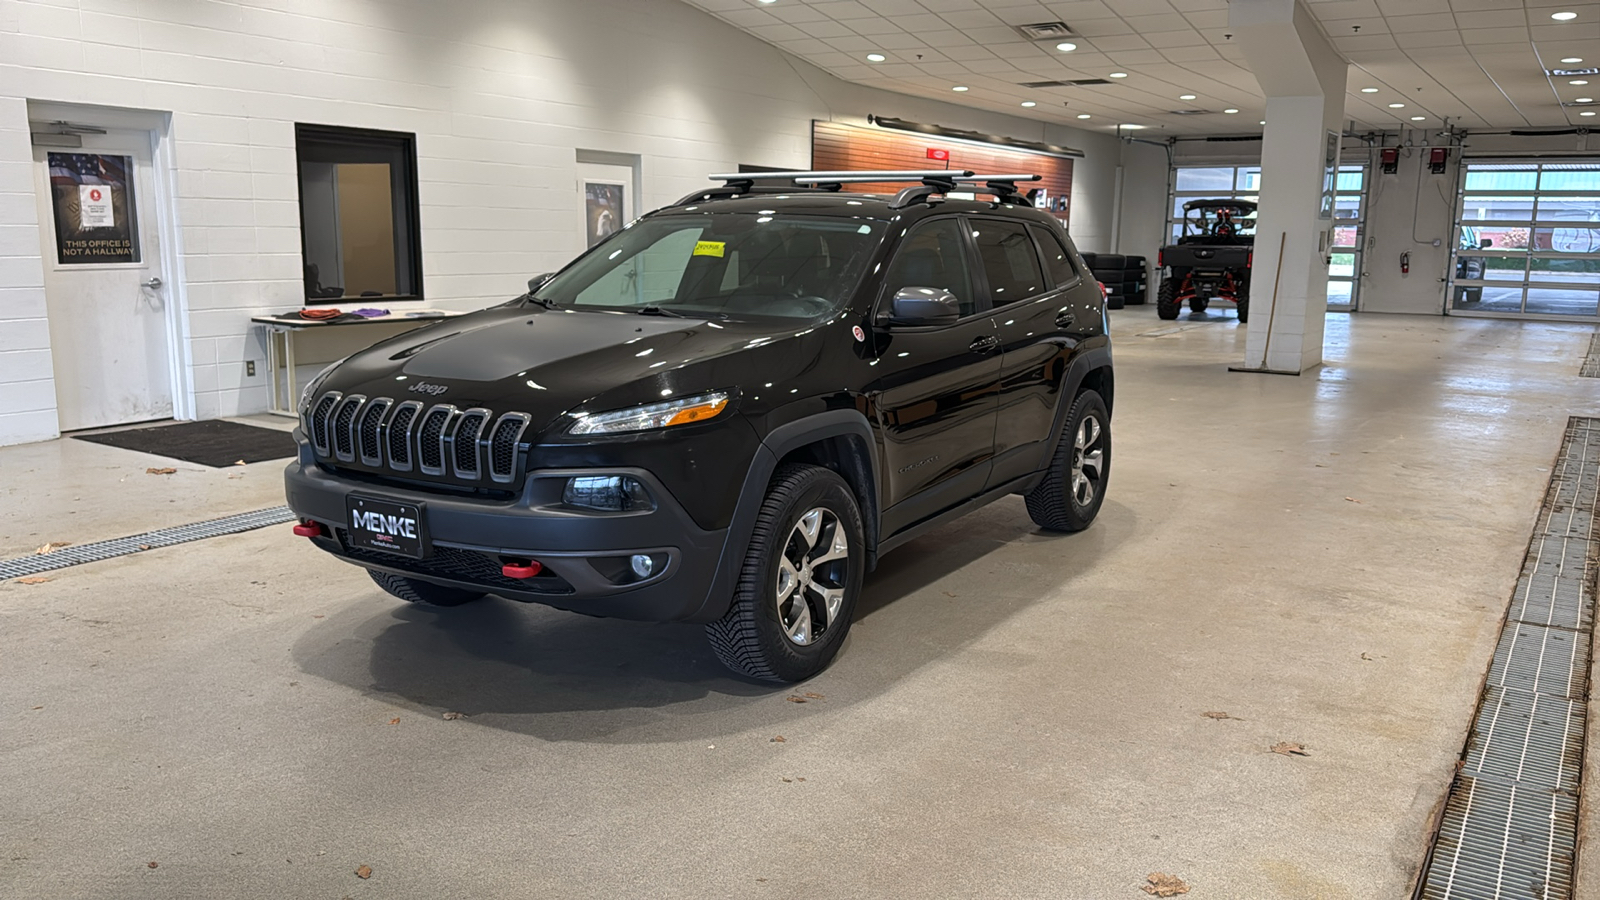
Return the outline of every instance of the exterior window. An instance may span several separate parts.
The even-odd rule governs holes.
[[[296,130],[305,295],[307,304],[345,302],[358,298],[387,299],[420,299],[422,295],[415,142],[413,134],[298,124]]]
[[[982,265],[987,277],[993,306],[997,307],[1038,295],[1044,291],[1044,281],[1036,249],[1024,226],[1016,223],[976,219],[973,223],[973,233]]]
[[[1554,161],[1468,161],[1465,166],[1450,297],[1452,313],[1575,317],[1593,321],[1600,317],[1600,159],[1573,159]]]
[[[962,317],[978,312],[959,223],[953,219],[942,219],[920,225],[909,234],[900,247],[885,280],[885,298],[891,298],[901,289],[907,287],[943,288],[959,298]]]

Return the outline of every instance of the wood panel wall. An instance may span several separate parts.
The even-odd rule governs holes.
[[[816,120],[813,124],[812,169],[822,171],[859,170],[918,170],[947,168],[985,173],[1037,173],[1043,180],[1030,186],[1044,188],[1050,199],[1064,198],[1068,205],[1050,213],[1066,224],[1069,220],[1073,160],[1025,151],[945,140],[934,136],[875,127],[866,127]],[[846,190],[874,193],[894,193],[906,185],[900,184],[847,185]],[[949,150],[949,162],[933,160],[927,157],[928,149]],[[1018,185],[1025,194],[1030,185]]]

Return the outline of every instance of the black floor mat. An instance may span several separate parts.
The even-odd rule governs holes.
[[[292,457],[297,450],[289,432],[219,420],[207,420],[92,434],[72,435],[77,439],[219,468],[233,465],[242,460],[247,463]]]

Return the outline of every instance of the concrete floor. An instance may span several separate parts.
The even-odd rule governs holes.
[[[896,551],[869,581],[856,628],[836,665],[800,690],[823,695],[799,705],[788,691],[725,676],[696,628],[598,620],[497,600],[442,613],[406,607],[379,592],[363,574],[272,528],[59,571],[45,584],[0,583],[0,896],[151,897],[1136,897],[1147,872],[1178,874],[1199,898],[1403,898],[1421,863],[1433,812],[1445,793],[1567,416],[1600,412],[1600,381],[1575,377],[1591,327],[1406,317],[1330,317],[1327,366],[1300,378],[1227,373],[1244,344],[1231,312],[1166,324],[1148,306],[1115,313],[1119,373],[1114,478],[1099,522],[1077,537],[1040,534],[1013,497]],[[15,553],[46,540],[89,540],[273,504],[272,464],[146,477],[156,458],[66,441],[0,451],[3,543]],[[1279,740],[1305,744],[1307,758],[1268,752]]]

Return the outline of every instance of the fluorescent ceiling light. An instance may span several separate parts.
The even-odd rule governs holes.
[[[1594,98],[1583,97],[1579,97],[1581,98],[1576,98],[1575,102],[1580,103],[1592,103]]]
[[[1226,114],[1237,114],[1240,110],[1236,108],[1227,108],[1222,111]]]
[[[1182,100],[1189,101],[1197,99],[1197,96],[1192,94],[1187,94],[1183,95],[1180,95],[1179,99]]]
[[[1580,116],[1591,117],[1597,114],[1593,111],[1585,111],[1580,113]]]
[[[1563,22],[1572,20],[1577,18],[1577,13],[1568,11],[1563,11],[1550,14],[1552,19]]]
[[[1056,50],[1063,52],[1070,52],[1077,49],[1077,44],[1070,42],[1061,42],[1056,45]]]
[[[1561,62],[1565,64],[1572,64],[1581,63],[1585,60],[1580,57],[1568,57],[1561,59]]]
[[[871,62],[883,62],[886,58],[883,54],[877,53],[867,54],[866,59]]]
[[[1030,101],[1024,101],[1020,104],[1022,107],[1029,108],[1035,107],[1037,105],[1035,101],[1028,100]]]
[[[1368,87],[1360,89],[1362,93],[1375,93],[1379,91],[1379,89],[1375,87]]]
[[[950,90],[957,92],[965,92],[970,89],[966,86],[953,86]]]
[[[1130,123],[1122,123],[1119,127],[1132,130],[1144,129],[1146,126],[1140,124]]]
[[[1397,102],[1388,104],[1389,108],[1395,109],[1404,108],[1406,104]]]
[[[1109,78],[1124,78],[1128,77],[1128,74],[1124,72],[1113,72],[1109,74]]]
[[[1087,119],[1091,118],[1090,114],[1077,114],[1077,118],[1081,120],[1083,119]]]
[[[1571,85],[1576,86],[1580,86],[1587,85],[1589,81],[1582,79],[1575,79],[1568,82]]]
[[[1262,125],[1266,125],[1266,120],[1260,120],[1258,124]]]
[[[1422,116],[1414,116],[1410,117],[1412,121],[1421,121],[1425,120],[1426,116]]]

